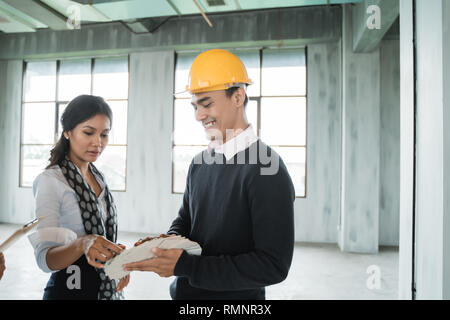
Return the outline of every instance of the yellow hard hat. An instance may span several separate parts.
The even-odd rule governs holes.
[[[186,87],[186,90],[192,94],[211,91],[221,90],[225,90],[238,84],[250,84],[253,82],[248,77],[246,69],[241,60],[235,55],[227,50],[219,49],[213,49],[201,53],[196,57],[191,66],[189,76],[189,83]]]

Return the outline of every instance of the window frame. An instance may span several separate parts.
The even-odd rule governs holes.
[[[230,49],[241,50],[250,49],[258,50],[259,54],[259,72],[260,76],[259,87],[259,96],[248,96],[249,101],[250,100],[256,101],[257,105],[257,115],[256,134],[260,139],[261,125],[261,98],[305,98],[305,145],[270,145],[270,147],[282,147],[303,148],[305,152],[305,172],[304,195],[295,195],[295,198],[307,199],[307,176],[308,178],[307,170],[308,148],[307,150],[308,142],[308,71],[308,46],[290,46],[281,48],[275,47],[269,47],[247,48],[239,47]],[[304,49],[305,55],[305,67],[306,71],[305,88],[305,95],[290,95],[268,96],[262,95],[262,74],[263,52],[264,49],[287,49]],[[172,135],[172,145],[171,149],[172,159],[172,163],[171,194],[183,194],[183,192],[174,191],[175,169],[174,152],[174,148],[180,146],[189,146],[198,147],[202,146],[207,147],[207,145],[197,144],[175,144],[174,137]],[[181,97],[177,98],[174,92],[172,102],[172,132],[175,132],[175,101],[179,99],[191,99],[186,97]],[[188,53],[193,51],[174,51],[174,58],[175,64],[173,76],[173,87],[175,91],[176,65],[179,53]]]
[[[19,176],[18,187],[21,188],[28,189],[32,188],[32,185],[23,185],[23,165],[24,157],[23,146],[48,146],[53,147],[59,139],[60,120],[60,105],[68,104],[71,101],[63,100],[58,100],[60,67],[61,61],[90,60],[90,76],[91,80],[90,85],[90,94],[93,94],[94,71],[96,59],[126,57],[127,62],[128,76],[127,99],[105,99],[106,102],[113,101],[111,102],[119,101],[127,103],[126,111],[128,116],[129,104],[130,80],[130,54],[120,54],[118,55],[108,55],[81,57],[71,57],[44,59],[24,59],[22,67],[21,102],[21,109],[20,116],[21,120],[20,131],[20,135]],[[54,104],[55,126],[53,134],[53,144],[33,144],[23,143],[24,123],[24,105],[27,103],[50,103]],[[27,69],[27,65],[31,62],[56,62],[55,87],[55,96],[53,101],[25,101],[24,85]],[[108,146],[112,146],[125,147],[125,165],[124,169],[125,173],[124,182],[124,189],[110,189],[114,192],[127,192],[127,173],[128,151],[128,118],[127,116],[126,127],[126,144],[108,143]]]

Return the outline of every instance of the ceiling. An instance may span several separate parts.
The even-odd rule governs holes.
[[[205,23],[209,23],[208,15],[212,13],[225,12],[233,12],[247,10],[256,10],[274,8],[320,5],[327,5],[362,2],[364,0],[0,0],[0,31],[6,33],[34,32],[40,29],[67,30],[76,28],[86,23],[103,23],[115,21],[123,21],[133,32],[140,33],[152,32],[160,22],[168,17],[198,14],[204,15]],[[214,27],[212,22],[210,26]]]

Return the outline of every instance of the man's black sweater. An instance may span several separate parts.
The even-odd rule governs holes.
[[[170,293],[173,299],[265,299],[265,286],[279,283],[286,278],[292,261],[294,241],[294,230],[293,207],[295,196],[293,184],[283,161],[279,158],[279,167],[277,173],[272,175],[262,174],[261,169],[271,166],[258,154],[257,161],[250,162],[249,154],[256,148],[267,151],[273,162],[274,157],[279,157],[272,149],[259,140],[227,162],[222,154],[210,153],[206,150],[195,157],[189,168],[186,188],[178,217],[174,220],[168,234],[179,234],[199,243],[202,248],[201,256],[191,255],[184,251],[175,266],[174,275],[177,276],[170,288]],[[223,164],[217,163],[209,164],[213,158],[222,157]],[[244,154],[246,160],[244,165],[240,160]]]

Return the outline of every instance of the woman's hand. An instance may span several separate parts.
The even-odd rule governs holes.
[[[102,268],[105,266],[103,264],[114,257],[115,255],[119,254],[124,250],[124,246],[120,246],[108,240],[103,237],[98,235],[91,234],[79,238],[80,242],[81,249],[84,253],[87,259],[87,262],[92,266],[98,268]],[[101,263],[97,262],[96,260],[100,261]]]
[[[130,279],[130,275],[128,275],[124,277],[120,279],[120,280],[116,289],[116,292],[119,292],[125,288],[129,283]]]
[[[4,255],[3,257],[3,253],[0,252],[0,280],[3,276],[4,270],[6,269]]]

